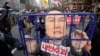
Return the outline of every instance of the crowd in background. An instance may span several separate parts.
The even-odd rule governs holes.
[[[31,9],[31,10],[25,10],[20,12],[20,10],[16,12],[16,10],[15,11],[10,11],[9,13],[7,12],[7,14],[5,15],[5,17],[8,17],[10,20],[7,21],[10,23],[9,25],[10,26],[10,29],[9,28],[4,28],[4,30],[6,30],[6,29],[10,31],[2,31],[0,30],[1,32],[3,32],[3,34],[5,35],[5,37],[7,37],[8,38],[8,35],[10,35],[12,39],[13,36],[11,35],[11,32],[10,32],[11,28],[13,26],[17,24],[17,17],[18,17],[18,15],[20,15],[20,14],[31,14],[32,13],[32,14],[38,14],[38,13],[46,13],[48,10],[38,10],[39,9],[35,10],[35,9]],[[33,16],[30,16],[30,17],[24,17],[22,18],[23,27],[24,29],[23,30],[24,30],[24,32],[27,35],[27,34],[30,34],[30,31],[27,33],[28,30],[31,28],[30,25],[33,24],[33,25],[36,24],[34,23],[34,17]],[[99,39],[99,33],[100,33],[99,29],[100,30],[99,26],[100,27],[100,24],[99,24],[100,22],[98,21],[98,23],[97,23],[97,27],[96,26],[95,35],[93,36],[98,37],[97,39],[96,38],[93,38],[93,42],[94,44],[92,44],[94,48],[92,50],[95,50],[95,51],[91,51],[92,52],[92,55],[94,55],[97,56],[97,54],[94,54],[96,52],[98,53],[99,51],[100,50],[98,46],[100,45],[98,43],[99,43],[99,40],[98,40],[98,43],[96,42],[97,39]],[[38,21],[39,23],[43,24],[42,26],[40,25],[39,25],[37,30],[40,31],[40,37],[42,38],[42,37],[45,37],[43,36],[45,34],[44,32],[45,32],[45,29],[43,28],[44,26],[43,26],[44,25],[44,21],[43,20],[44,17],[42,17],[40,16],[38,17]],[[94,12],[89,8],[87,10],[78,10],[78,9],[73,9],[73,10],[65,9],[64,12]],[[8,40],[8,43],[11,43],[11,45],[13,45],[14,47],[18,47],[20,49],[20,42],[18,40],[14,39],[12,41],[15,40],[15,44],[16,42],[19,43],[18,46],[15,45],[15,46],[13,44],[14,44],[14,43],[9,42],[10,40]],[[100,14],[99,13],[100,13],[100,8],[98,8],[98,11],[97,14],[96,14],[98,18],[98,20],[100,19]],[[96,47],[94,47],[95,45],[94,44],[98,45]],[[7,7],[7,10],[9,7]],[[98,47],[98,49],[95,48]],[[12,13],[15,12],[15,13]],[[7,14],[9,14],[7,15]],[[29,20],[29,19],[31,19]],[[9,34],[7,35],[7,34]],[[5,20],[4,21],[5,21]],[[10,22],[9,21],[10,21]],[[31,23],[30,23],[31,22]],[[1,26],[1,25],[0,25]],[[8,47],[7,48],[8,48]]]

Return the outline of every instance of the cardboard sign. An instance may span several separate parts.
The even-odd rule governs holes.
[[[80,24],[80,22],[81,16],[75,15],[75,17],[74,15],[72,19],[72,16],[66,16],[66,19],[67,25],[70,25],[71,23],[76,25]]]
[[[68,56],[69,50],[70,52],[70,47],[66,47],[62,46],[62,45],[58,47],[58,46],[51,44],[43,42],[42,42],[41,46],[41,50],[46,52],[52,54],[60,56]]]

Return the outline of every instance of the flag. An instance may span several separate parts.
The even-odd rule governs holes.
[[[41,1],[43,5],[43,6],[48,7],[49,7],[48,2],[47,0],[43,0]]]
[[[80,24],[81,16],[75,15],[72,19],[72,16],[68,16],[66,17],[66,21],[67,25],[70,25],[72,21],[72,25],[73,24],[77,25]],[[72,20],[73,18],[73,22]]]
[[[60,2],[57,0],[52,0],[50,1],[54,4],[58,4]]]

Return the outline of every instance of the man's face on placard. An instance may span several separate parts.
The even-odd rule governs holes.
[[[57,38],[61,38],[67,34],[66,31],[67,31],[66,26],[66,20],[64,19],[64,15],[47,15],[45,19],[45,27],[47,36],[51,37],[49,38],[55,38],[53,37]],[[62,12],[54,10],[49,12],[47,13],[49,14],[61,14]]]

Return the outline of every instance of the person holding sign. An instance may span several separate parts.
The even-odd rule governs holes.
[[[85,51],[89,51],[91,49],[90,45],[91,46],[90,44],[88,48],[87,43],[91,42],[87,40],[83,41],[85,40],[71,40],[73,41],[65,40],[63,39],[69,39],[69,36],[68,37],[69,33],[69,26],[66,25],[66,21],[64,15],[46,15],[45,20],[45,29],[46,37],[45,35],[44,39],[53,39],[51,40],[44,40],[40,41],[40,45],[39,43],[37,44],[36,45],[36,41],[34,40],[31,41],[31,44],[30,42],[28,42],[26,41],[28,47],[26,48],[30,48],[28,45],[28,43],[30,43],[32,46],[32,41],[33,42],[34,42],[33,44],[38,46],[38,45],[39,44],[40,47],[39,48],[35,48],[35,50],[33,46],[32,49],[28,49],[29,53],[30,51],[30,50],[34,49],[33,52],[34,50],[34,54],[36,49],[41,49],[39,50],[43,52],[40,52],[44,55],[42,56],[82,56],[83,54],[84,49]],[[71,37],[70,38],[73,39],[89,39],[86,33],[81,31],[81,30],[76,29],[75,31],[71,33]],[[63,13],[63,11],[57,8],[55,8],[51,9],[48,13],[49,14],[59,14]],[[57,39],[59,40],[54,40]],[[86,49],[88,50],[85,50]]]

